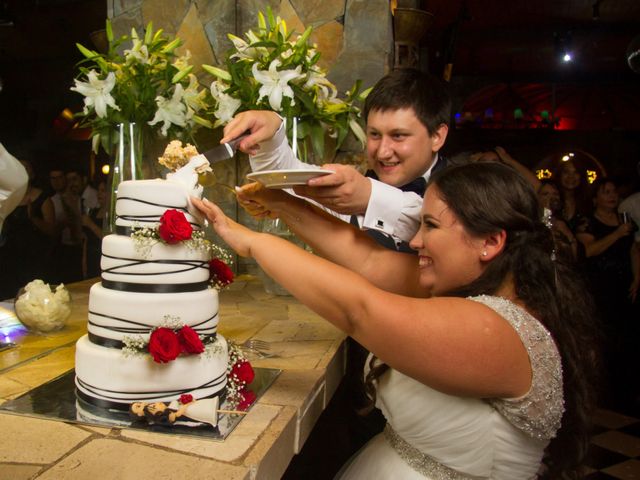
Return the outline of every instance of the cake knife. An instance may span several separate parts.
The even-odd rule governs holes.
[[[242,139],[248,136],[251,132],[247,132],[228,142],[215,147],[201,154],[208,160],[211,165],[218,162],[226,160],[233,157],[237,150],[238,145]]]

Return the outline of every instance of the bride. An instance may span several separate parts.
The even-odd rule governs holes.
[[[589,411],[593,389],[587,380],[594,369],[591,308],[579,278],[555,251],[551,233],[538,219],[538,204],[532,187],[512,168],[499,164],[467,164],[446,169],[432,176],[425,195],[420,229],[411,242],[418,255],[400,253],[377,246],[367,235],[299,198],[250,184],[238,191],[238,199],[254,216],[278,216],[315,251],[315,255],[268,234],[254,232],[227,218],[217,206],[206,200],[192,200],[211,222],[216,232],[240,255],[255,258],[264,271],[304,303],[373,352],[365,373],[372,400],[386,417],[387,427],[344,466],[338,477],[346,479],[478,479],[577,478],[579,464],[586,451]]]

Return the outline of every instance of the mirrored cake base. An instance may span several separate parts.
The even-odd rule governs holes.
[[[192,427],[174,424],[169,426],[148,424],[132,420],[128,412],[100,408],[83,401],[76,396],[75,377],[75,369],[70,371],[12,400],[6,402],[0,406],[2,412],[94,426],[128,428],[139,429],[166,434],[204,437],[219,441],[223,441],[243,419],[246,415],[238,414],[219,414],[217,427],[205,426]],[[256,402],[272,384],[282,371],[278,369],[260,368],[254,367],[255,378],[248,388],[256,394]],[[220,406],[220,410],[231,410],[225,399]]]

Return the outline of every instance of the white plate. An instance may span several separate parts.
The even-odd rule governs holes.
[[[331,174],[336,172],[330,170],[317,168],[315,169],[302,169],[280,170],[269,170],[251,173],[247,175],[247,179],[257,181],[269,188],[288,188],[297,185],[305,185],[309,179],[317,177]]]

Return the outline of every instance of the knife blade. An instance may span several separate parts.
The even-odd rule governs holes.
[[[226,160],[233,157],[237,151],[237,147],[241,140],[248,136],[250,132],[248,132],[228,142],[215,147],[201,154],[209,161],[210,165]]]

